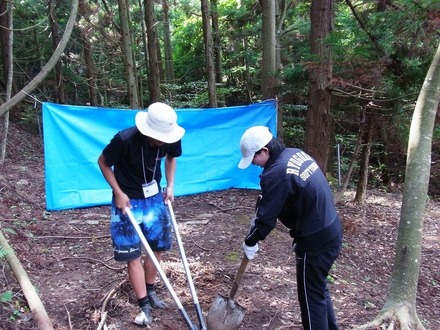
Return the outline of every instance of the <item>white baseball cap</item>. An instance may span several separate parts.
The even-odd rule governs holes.
[[[238,165],[239,169],[244,169],[248,167],[251,163],[254,157],[255,153],[261,149],[269,143],[273,137],[272,133],[270,132],[268,127],[262,126],[255,126],[246,130],[242,137],[241,136],[240,146],[242,157]]]
[[[136,114],[135,119],[136,126],[143,135],[148,136],[165,143],[174,143],[181,139],[185,133],[185,129],[180,126],[176,123],[177,119],[177,115],[174,109],[168,105],[160,102],[152,103],[148,108],[148,111],[141,111]]]

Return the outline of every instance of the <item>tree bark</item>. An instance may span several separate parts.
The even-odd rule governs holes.
[[[276,20],[275,1],[271,0],[261,0],[262,10],[262,62],[262,100],[270,99],[274,99],[276,96],[277,83],[276,74],[276,35],[275,31],[276,25]]]
[[[132,48],[132,39],[130,31],[130,20],[128,3],[124,0],[118,0],[119,7],[119,11],[121,26],[122,47],[122,51],[124,55],[124,63],[127,80],[128,96],[131,109],[140,109],[138,87],[136,75],[136,70],[134,62],[134,58]]]
[[[311,9],[311,53],[316,59],[310,68],[308,107],[306,118],[306,124],[304,146],[305,151],[314,157],[323,172],[327,173],[327,165],[331,133],[331,112],[330,114],[332,79],[332,51],[331,46],[326,40],[332,31],[333,27],[333,18],[334,14],[333,5],[333,0],[312,0]]]
[[[164,19],[164,43],[165,65],[165,83],[174,83],[175,78],[174,73],[174,66],[171,37],[171,34],[169,18],[169,8],[167,0],[162,0],[162,8]]]
[[[144,0],[145,19],[147,31],[148,53],[148,63],[149,61],[148,70],[148,87],[150,99],[150,103],[152,103],[160,101],[159,65],[157,55],[157,45],[156,40],[157,38],[156,25],[154,13],[154,0]]]
[[[7,53],[2,56],[8,60],[4,62],[5,67],[4,72],[6,79],[6,102],[11,98],[13,79],[13,3],[8,3],[3,7],[6,11],[5,18],[2,22],[7,24],[5,25],[1,24],[8,29],[1,29],[6,31],[4,38],[5,43],[3,46],[3,51]],[[2,127],[0,139],[0,164],[4,164],[6,156],[6,151],[7,141],[9,126],[9,112],[7,112],[1,117],[2,121],[1,125]]]
[[[364,119],[365,117],[365,122],[362,129],[362,137],[361,141],[362,147],[359,175],[356,194],[354,200],[356,202],[360,204],[364,203],[366,196],[369,172],[369,162],[371,151],[372,142],[373,138],[374,116],[368,109],[366,109]]]
[[[253,98],[252,84],[252,80],[250,72],[249,56],[249,52],[248,39],[247,30],[245,27],[245,21],[241,20],[240,24],[241,28],[241,35],[243,36],[242,51],[243,55],[243,59],[245,67],[244,77],[245,81],[245,94],[247,102],[247,103],[251,103]],[[246,5],[245,0],[240,0],[240,7],[244,9]]]
[[[54,51],[56,49],[59,42],[58,33],[57,21],[56,19],[55,4],[54,0],[49,0],[48,5],[48,16],[51,30],[52,42],[52,46]],[[57,103],[64,104],[66,103],[65,93],[64,86],[64,80],[62,72],[62,64],[59,59],[55,65],[55,87],[57,91]]]
[[[215,79],[216,83],[220,88],[223,87],[223,70],[221,46],[221,42],[218,13],[218,5],[217,0],[211,0],[211,15],[212,19],[213,41],[214,54],[215,70]],[[218,106],[223,107],[226,105],[225,96],[222,92],[218,97]]]
[[[97,88],[93,57],[92,46],[90,42],[90,30],[79,24],[79,27],[83,43],[84,59],[86,67],[86,71],[87,83],[89,94],[89,103],[92,107],[98,105]],[[83,17],[87,17],[91,11],[88,4],[85,0],[80,0],[79,7],[79,14]]]
[[[214,108],[218,106],[217,99],[216,82],[215,73],[215,69],[213,52],[212,41],[212,35],[210,21],[210,12],[209,7],[208,0],[201,0],[202,21],[203,27],[203,31],[205,50],[206,66],[206,70],[208,89],[208,102],[209,107]]]
[[[26,97],[44,80],[48,73],[52,70],[59,59],[65,48],[69,40],[72,31],[75,24],[76,17],[78,9],[78,0],[72,0],[72,5],[71,10],[68,21],[65,28],[63,36],[60,41],[57,47],[52,56],[42,69],[21,91],[13,96],[10,100],[0,106],[0,116],[9,111]]]

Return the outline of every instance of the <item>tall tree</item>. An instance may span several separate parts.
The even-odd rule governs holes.
[[[6,102],[11,98],[13,77],[13,8],[13,4],[8,2],[7,4],[3,3],[0,8],[5,9],[3,17],[1,21],[2,26],[5,27],[4,31],[6,31],[7,36],[3,36],[2,41],[6,43],[2,48],[3,52],[7,53],[2,55],[6,60],[3,64],[7,66],[4,69],[6,84]],[[7,139],[9,127],[9,112],[7,112],[2,116],[0,116],[2,120],[0,124],[1,129],[0,140],[0,164],[4,163],[6,157],[6,153]]]
[[[212,41],[212,31],[210,21],[210,12],[208,0],[201,0],[202,21],[203,31],[203,36],[205,48],[206,70],[208,89],[208,97],[209,107],[218,107],[217,98],[216,83],[215,70],[213,50]]]
[[[170,26],[169,11],[168,0],[162,0],[163,21],[164,31],[164,40],[165,74],[165,82],[170,83],[174,83],[175,78],[174,73],[173,52],[171,38],[171,30]]]
[[[146,23],[147,32],[148,64],[148,81],[149,99],[150,103],[152,103],[160,101],[160,74],[158,58],[158,51],[157,49],[158,43],[156,42],[157,38],[156,20],[154,12],[154,0],[144,0],[145,21]]]
[[[310,73],[309,84],[308,107],[306,117],[306,122],[304,142],[304,150],[314,157],[323,172],[326,173],[331,133],[331,119],[330,107],[331,103],[332,65],[332,51],[331,44],[326,40],[329,36],[333,29],[334,5],[333,0],[312,0],[310,13],[311,27],[310,37],[311,47],[311,52],[314,59],[309,68]]]
[[[367,189],[368,183],[368,178],[370,173],[369,168],[370,161],[371,149],[373,142],[374,129],[377,125],[376,111],[374,108],[367,105],[365,109],[363,109],[363,116],[365,120],[361,122],[361,146],[362,144],[359,171],[359,177],[355,196],[354,201],[363,204],[365,200],[366,196]]]
[[[381,328],[394,329],[393,323],[401,329],[415,330],[422,330],[424,327],[417,316],[416,307],[417,287],[421,263],[422,235],[430,173],[433,130],[440,97],[440,43],[436,52],[420,92],[412,118],[408,143],[404,188],[396,248],[390,284],[388,289],[385,303],[379,315],[371,322],[357,329],[374,329]]]
[[[262,12],[262,81],[261,85],[262,89],[262,98],[263,100],[275,98],[276,94],[277,81],[276,78],[276,35],[275,31],[276,25],[276,18],[275,1],[271,0],[261,0]]]
[[[132,38],[130,30],[130,23],[129,8],[128,4],[126,0],[118,0],[121,29],[122,45],[122,51],[124,55],[124,64],[127,80],[128,96],[131,109],[139,109],[140,107],[136,70],[134,62],[134,58],[132,49],[133,47]]]
[[[88,24],[83,23],[78,24],[83,43],[84,59],[86,67],[86,73],[87,83],[89,94],[89,103],[92,107],[98,105],[96,78],[94,70],[93,51],[91,40],[91,30]],[[79,14],[82,16],[84,20],[91,15],[96,7],[93,10],[91,4],[83,0],[79,0]]]
[[[253,98],[252,81],[250,70],[250,57],[248,37],[248,31],[245,27],[246,17],[244,16],[239,19],[241,34],[243,35],[242,40],[242,52],[244,56],[243,60],[245,68],[244,72],[245,88],[245,98],[247,103],[251,103]],[[243,10],[245,9],[245,0],[240,0],[240,9]]]
[[[58,25],[56,17],[56,13],[55,2],[54,0],[49,0],[48,5],[48,15],[50,24],[52,41],[52,47],[54,51],[59,43],[58,29]],[[62,104],[66,103],[65,93],[64,86],[64,80],[62,70],[62,64],[60,59],[55,66],[55,85],[57,92],[57,102]]]
[[[212,21],[213,43],[213,47],[215,67],[215,79],[218,86],[223,87],[223,69],[221,49],[221,36],[219,24],[218,4],[218,0],[211,0],[210,3]],[[220,107],[225,107],[225,99],[224,94],[219,96],[218,101]]]

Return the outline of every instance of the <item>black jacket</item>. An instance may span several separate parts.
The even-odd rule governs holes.
[[[245,240],[247,245],[253,246],[260,240],[265,239],[275,226],[278,218],[289,230],[297,246],[297,251],[304,252],[319,251],[340,241],[342,236],[342,229],[334,203],[333,195],[327,180],[317,164],[308,154],[298,148],[283,148],[278,151],[271,150],[271,155],[261,175],[261,190],[262,197],[258,203],[255,224]]]

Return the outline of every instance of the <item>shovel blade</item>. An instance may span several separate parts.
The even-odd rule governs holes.
[[[217,295],[208,313],[207,322],[208,330],[236,330],[239,326],[243,319],[245,315],[246,309],[238,304],[232,299],[225,297],[221,295]]]

